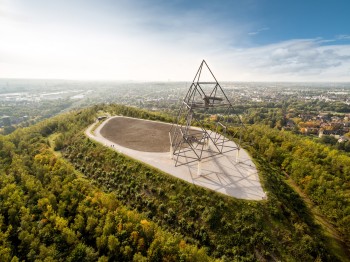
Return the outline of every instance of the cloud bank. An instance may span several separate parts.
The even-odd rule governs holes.
[[[221,12],[208,13],[207,9],[177,9],[176,6],[150,5],[145,2],[123,2],[117,3],[106,1],[98,3],[78,1],[73,3],[47,2],[39,1],[17,1],[16,6],[8,3],[0,6],[0,77],[88,79],[156,81],[178,80],[191,81],[202,59],[206,59],[219,80],[234,81],[350,81],[350,46],[347,42],[349,35],[339,35],[330,40],[318,38],[314,39],[293,39],[262,45],[255,45],[253,38],[271,31],[270,27],[233,20],[228,25]]]
[[[240,66],[244,69],[243,73],[250,77],[256,77],[257,80],[265,80],[263,81],[278,79],[282,81],[349,81],[350,63],[350,45],[322,45],[321,39],[296,39],[268,45],[234,51],[230,55],[231,59],[239,62]]]

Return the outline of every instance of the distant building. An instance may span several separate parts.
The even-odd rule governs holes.
[[[317,135],[319,132],[319,128],[315,127],[307,127],[306,129],[306,133],[309,134],[313,134]]]
[[[333,136],[338,139],[340,138],[340,134],[341,135],[339,130],[326,130],[320,129],[319,132],[319,136],[320,138],[325,135],[332,136]]]

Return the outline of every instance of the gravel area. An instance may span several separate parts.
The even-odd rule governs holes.
[[[164,123],[155,122],[129,118],[119,117],[110,119],[103,127],[100,132],[102,136],[112,142],[122,146],[128,148],[144,152],[169,152],[170,146],[169,136],[169,132],[171,125]]]

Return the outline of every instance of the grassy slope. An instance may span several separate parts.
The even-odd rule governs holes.
[[[105,193],[91,184],[90,180],[82,178],[82,174],[69,163],[62,158],[59,152],[54,152],[55,139],[61,134],[53,133],[49,136],[43,137],[41,131],[46,130],[45,123],[38,132],[37,126],[16,132],[9,137],[0,137],[0,160],[4,161],[0,167],[0,261],[98,261],[125,261],[180,261],[214,261],[206,253],[205,249],[199,249],[195,246],[187,243],[178,235],[167,232],[148,220],[144,216],[121,205],[114,193]]]

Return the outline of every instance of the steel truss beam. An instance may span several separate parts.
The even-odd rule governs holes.
[[[206,62],[203,60],[186,94],[178,111],[175,122],[172,126],[169,132],[171,155],[175,162],[175,166],[186,164],[205,159],[216,155],[235,150],[240,150],[241,136],[240,132],[235,133],[234,137],[238,138],[239,142],[237,146],[232,146],[226,142],[230,141],[228,138],[227,129],[230,121],[235,118],[239,126],[245,128],[239,116],[233,113],[233,108],[231,103]],[[215,117],[216,127],[216,131],[210,131],[205,128],[205,124],[203,120],[203,116],[207,117],[211,115]],[[207,69],[213,81],[201,81],[202,71]],[[224,114],[218,114],[216,109],[224,109]]]

